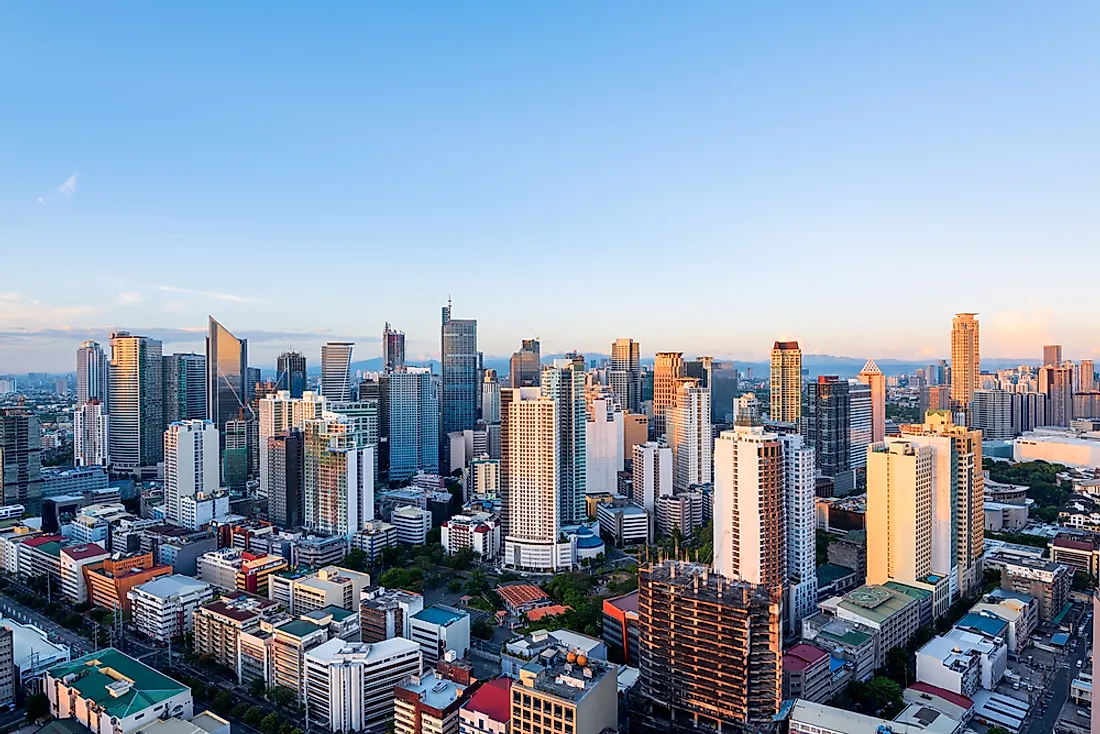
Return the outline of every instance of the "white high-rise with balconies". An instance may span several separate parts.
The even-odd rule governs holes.
[[[260,399],[259,404],[258,444],[259,448],[259,495],[263,497],[269,496],[272,479],[269,467],[268,440],[279,434],[303,426],[306,421],[320,418],[325,409],[327,399],[316,393],[306,391],[301,398],[292,398],[290,391],[279,391]]]
[[[81,406],[93,399],[98,399],[103,404],[105,413],[108,394],[108,359],[102,348],[97,342],[89,340],[83,342],[77,352],[76,377],[76,390],[77,406]]]
[[[79,405],[74,412],[74,461],[77,466],[89,466],[98,465],[105,466],[109,464],[109,418],[105,404],[98,399],[93,399]]]
[[[814,613],[817,602],[818,582],[816,574],[816,484],[814,450],[804,444],[801,436],[797,434],[780,435],[783,454],[785,497],[787,568],[786,604],[787,628],[793,632],[799,632],[802,619]]]
[[[673,457],[673,483],[676,490],[685,490],[694,485],[709,484],[712,478],[713,443],[710,404],[710,389],[701,386],[697,378],[681,378],[676,381],[671,405],[667,412],[666,430]]]
[[[673,456],[671,448],[661,442],[648,442],[633,446],[632,469],[632,490],[634,503],[641,506],[652,515],[656,510],[656,503],[660,497],[673,495]]]
[[[343,402],[350,401],[352,397],[351,380],[351,366],[354,343],[348,342],[329,342],[321,347],[321,393],[328,401]]]
[[[624,442],[623,411],[611,394],[603,394],[588,401],[586,429],[586,470],[587,474],[586,493],[607,492],[615,493],[617,489],[618,475],[624,469]]]
[[[166,519],[174,524],[189,527],[195,524],[196,503],[212,502],[220,487],[219,466],[219,440],[217,427],[209,420],[174,421],[164,433],[164,499]]]

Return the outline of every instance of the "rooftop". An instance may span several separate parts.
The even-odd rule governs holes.
[[[846,594],[838,604],[839,607],[876,623],[881,624],[910,605],[917,603],[915,599],[898,591],[881,586],[865,585]]]
[[[189,721],[184,721],[177,718],[161,719],[156,719],[141,727],[138,731],[144,734],[212,734],[218,731],[228,731],[230,726],[228,721],[210,712],[206,711],[196,715]],[[83,733],[87,734],[87,730]]]
[[[416,694],[424,704],[438,710],[442,710],[459,700],[465,688],[450,680],[444,678],[439,673],[419,676],[415,675],[410,677],[396,687]]]
[[[48,674],[57,680],[72,675],[76,677],[68,684],[78,690],[82,698],[95,702],[107,715],[121,719],[148,709],[170,698],[189,690],[186,686],[113,648],[108,648],[50,668]],[[117,685],[122,682],[128,683],[129,687]]]
[[[279,605],[275,601],[241,591],[231,591],[224,594],[221,598],[204,605],[204,609],[212,613],[237,621],[242,622],[264,614],[268,610]]]
[[[955,626],[963,629],[971,628],[994,637],[1005,637],[1008,629],[1008,623],[989,612],[984,613],[972,611],[963,616]]]
[[[967,711],[974,706],[974,702],[969,698],[963,695],[923,682],[918,682],[910,685],[908,688],[930,696],[939,697]]]
[[[458,621],[463,617],[468,617],[468,615],[458,610],[440,605],[436,605],[426,608],[414,614],[412,618],[416,620],[440,626],[444,626]]]
[[[276,628],[276,631],[287,635],[301,639],[324,629],[315,623],[300,619],[291,621]]]
[[[817,577],[820,586],[826,586],[839,580],[855,574],[855,570],[845,566],[831,563],[827,563],[817,568]]]
[[[496,722],[510,723],[510,690],[515,680],[509,677],[500,677],[486,682],[479,688],[475,692],[468,701],[464,704],[463,708],[481,713]]]
[[[830,657],[827,652],[808,644],[801,643],[796,645],[784,652],[782,665],[784,670],[800,671],[824,658]]]
[[[512,607],[544,600],[548,600],[549,596],[539,587],[533,584],[519,583],[498,586],[496,590],[506,605]]]
[[[572,611],[572,607],[556,604],[539,606],[527,611],[524,615],[530,622],[536,622],[548,617],[558,616],[570,611]]]
[[[887,731],[893,734],[929,734],[923,727],[908,724],[893,722],[797,698],[790,711],[790,720],[814,727],[818,730],[844,732],[848,734],[876,734]],[[944,730],[934,730],[938,734]],[[954,730],[946,729],[948,733]]]
[[[301,617],[308,620],[317,620],[316,623],[321,624],[321,620],[331,617],[333,621],[340,622],[356,614],[351,611],[335,605],[328,605],[328,606],[302,614]]]
[[[350,642],[337,638],[328,641],[312,649],[306,653],[307,657],[325,663],[337,661],[342,658],[361,659],[366,661],[391,657],[402,654],[419,651],[419,644],[411,640],[399,637],[395,637],[375,643]]]
[[[72,559],[77,561],[95,557],[107,555],[107,551],[94,542],[88,544],[73,546],[62,548],[60,552]]]
[[[180,574],[174,574],[158,578],[136,587],[136,590],[162,599],[166,599],[183,594],[199,592],[211,589],[210,584],[191,577]]]
[[[638,613],[639,594],[638,589],[623,595],[609,598],[604,601],[604,605],[609,605],[624,612],[631,612]]]
[[[545,651],[522,667],[518,685],[522,685],[565,700],[579,701],[601,681],[605,675],[616,671],[616,667],[604,662],[578,657],[577,661],[584,659],[587,665],[583,667],[575,662],[569,662],[569,657],[575,654],[562,649],[551,649]]]
[[[14,664],[22,669],[29,670],[32,666],[32,656],[37,655],[39,666],[47,665],[66,659],[70,654],[68,648],[50,641],[47,636],[46,632],[31,624],[24,624],[12,619],[0,618],[0,626],[6,627],[12,630],[13,656]]]

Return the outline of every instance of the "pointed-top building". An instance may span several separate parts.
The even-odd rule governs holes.
[[[871,416],[872,420],[872,442],[882,442],[885,437],[885,414],[886,392],[885,377],[879,369],[873,359],[868,359],[864,366],[859,374],[859,381],[870,387],[872,412]]]

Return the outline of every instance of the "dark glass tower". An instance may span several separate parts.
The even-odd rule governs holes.
[[[477,321],[472,319],[451,319],[451,306],[449,302],[442,310],[441,348],[442,378],[441,409],[441,431],[443,436],[455,431],[474,429],[477,423],[477,409],[479,388],[478,379],[479,357],[477,347]],[[441,445],[445,451],[449,446],[449,441],[442,441]],[[444,465],[449,467],[449,457],[444,457]]]
[[[306,386],[306,376],[307,366],[306,357],[300,353],[291,351],[281,354],[277,359],[277,389],[289,391],[292,398],[301,398]]]
[[[206,363],[205,357],[199,354],[185,353],[165,356],[162,361],[164,421],[165,426],[173,422],[182,420],[203,419],[207,416]]]
[[[226,423],[251,417],[251,410],[248,406],[248,392],[247,340],[237,338],[211,316],[206,348],[207,384],[207,404],[208,418],[218,427],[223,471],[222,482],[228,484],[225,472],[227,466],[236,467],[240,462],[226,460]]]

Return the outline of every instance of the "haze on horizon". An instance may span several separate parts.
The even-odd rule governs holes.
[[[606,353],[614,337],[635,337],[648,355],[661,349],[761,361],[776,338],[797,338],[806,353],[923,360],[946,357],[953,313],[980,312],[983,356],[1037,359],[1044,343],[1063,343],[1067,359],[1100,358],[1090,291],[1076,274],[1100,271],[1094,191],[1100,190],[1098,59],[1099,5],[1080,1],[1051,8],[1025,3],[795,5],[568,3],[550,5],[400,6],[342,3],[325,6],[134,6],[116,15],[77,5],[60,14],[39,3],[0,9],[0,75],[7,97],[0,183],[0,373],[71,370],[78,342],[121,328],[163,339],[167,351],[201,350],[207,313],[250,342],[253,364],[265,366],[291,345],[315,360],[323,340],[354,339],[357,359],[375,357],[384,321],[407,332],[410,360],[437,355],[440,307],[452,296],[456,318],[478,318],[480,346],[487,355],[507,355],[526,337],[539,336],[544,351]]]

